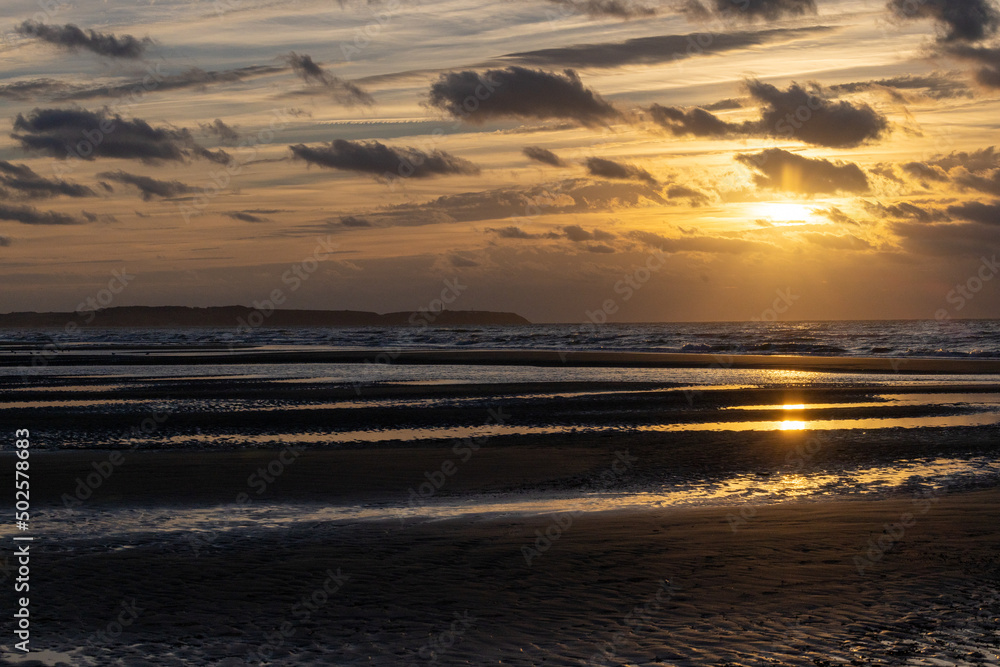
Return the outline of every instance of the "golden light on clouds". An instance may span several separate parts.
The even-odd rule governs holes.
[[[1000,250],[1000,155],[991,149],[1000,96],[988,72],[995,35],[962,32],[963,47],[936,41],[950,26],[892,15],[887,7],[829,0],[814,14],[783,15],[782,4],[737,23],[697,18],[666,5],[640,17],[589,13],[570,3],[503,3],[489,8],[464,0],[419,3],[304,2],[278,9],[271,3],[240,2],[240,11],[194,11],[188,2],[161,2],[149,7],[109,0],[99,8],[62,4],[44,23],[78,25],[99,35],[135,36],[133,51],[123,55],[97,37],[85,46],[11,32],[1,60],[0,106],[9,125],[0,137],[0,271],[6,286],[4,309],[71,309],[123,265],[148,268],[120,298],[121,304],[249,305],[280,284],[280,276],[328,235],[339,249],[288,302],[288,307],[406,310],[427,302],[446,279],[470,281],[459,308],[514,310],[534,321],[579,321],[654,253],[666,253],[663,267],[609,320],[749,320],[771,307],[777,289],[802,295],[781,319],[931,318],[986,255]],[[960,316],[995,316],[1000,293],[983,291]],[[13,27],[35,15],[6,5],[0,19]],[[87,153],[69,160],[65,146]]]

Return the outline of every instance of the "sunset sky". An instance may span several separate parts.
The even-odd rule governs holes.
[[[285,308],[407,311],[426,306],[458,281],[452,309],[511,310],[537,322],[581,322],[611,300],[611,321],[744,320],[762,316],[783,293],[794,295],[781,319],[1000,317],[1000,280],[992,258],[1000,252],[1000,57],[1000,10],[986,0],[687,0],[438,0],[61,2],[17,0],[0,7],[0,267],[4,287],[0,311],[70,310],[105,287],[123,267],[133,277],[109,305],[252,305],[279,291]]]

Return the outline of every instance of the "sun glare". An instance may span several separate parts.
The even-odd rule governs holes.
[[[754,205],[754,216],[769,221],[776,225],[790,225],[801,224],[809,220],[812,216],[811,209],[812,207],[796,203],[782,202],[765,202]]]

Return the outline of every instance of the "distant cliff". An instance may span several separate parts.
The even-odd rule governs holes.
[[[510,325],[531,324],[528,320],[514,313],[482,311],[444,311],[438,314],[418,312],[395,312],[383,314],[363,311],[284,310],[260,311],[248,307],[232,306],[199,308],[167,306],[158,307],[129,306],[109,308],[97,311],[35,313],[23,312],[0,314],[0,328],[63,328],[72,321],[81,327],[167,328],[172,327],[344,327],[367,326],[417,326]]]

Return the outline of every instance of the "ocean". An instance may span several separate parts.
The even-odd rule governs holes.
[[[866,321],[654,323],[622,324],[540,324],[515,326],[308,328],[261,328],[250,330],[230,328],[124,329],[78,329],[70,333],[60,330],[0,330],[0,351],[47,347],[63,350],[128,349],[148,347],[307,347],[311,349],[351,349],[398,350],[457,348],[461,349],[584,350],[685,353],[903,357],[1000,358],[1000,319],[983,320],[908,320]]]

